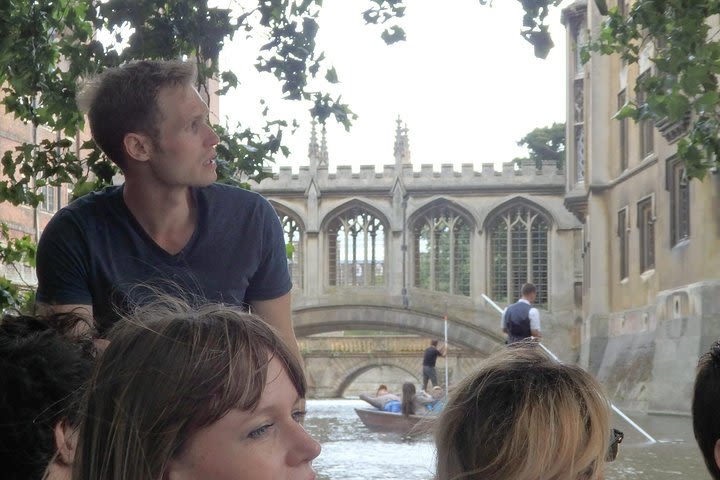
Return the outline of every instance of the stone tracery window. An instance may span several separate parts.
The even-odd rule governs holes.
[[[294,288],[299,289],[303,289],[303,254],[302,241],[303,233],[301,225],[297,219],[281,210],[276,209],[283,229],[284,236],[288,261],[288,267]]]
[[[585,106],[584,102],[585,88],[585,69],[581,57],[581,51],[587,42],[587,28],[585,20],[581,17],[579,17],[573,21],[571,29],[573,38],[571,47],[575,50],[573,76],[573,113],[572,117],[573,122],[574,166],[574,176],[576,182],[583,182],[585,177],[585,133],[584,122]]]
[[[379,286],[384,284],[385,227],[382,221],[372,214],[358,207],[354,207],[344,212],[331,222],[328,229],[329,255],[329,285],[334,286],[346,287],[351,286]]]
[[[431,290],[459,295],[470,296],[470,241],[471,231],[470,224],[465,217],[448,206],[438,206],[431,209],[415,222],[413,232],[414,262],[414,286]]]
[[[521,296],[522,285],[527,282],[533,282],[538,290],[536,304],[547,306],[548,296],[548,240],[549,222],[542,214],[526,205],[516,205],[502,211],[488,223],[488,231],[490,246],[490,284],[494,300],[500,303],[513,303]]]

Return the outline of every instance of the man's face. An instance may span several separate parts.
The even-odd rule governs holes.
[[[157,101],[160,117],[158,128],[159,136],[154,142],[150,163],[150,167],[157,181],[168,186],[207,186],[217,179],[214,147],[220,139],[208,124],[208,107],[194,88],[188,84],[160,89]]]

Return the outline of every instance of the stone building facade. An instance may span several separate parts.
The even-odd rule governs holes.
[[[562,11],[568,39],[567,64],[567,161],[565,205],[582,221],[581,251],[583,258],[582,304],[582,364],[598,376],[616,402],[629,408],[654,412],[688,412],[697,357],[720,335],[720,220],[718,216],[720,175],[713,173],[703,180],[688,180],[682,164],[675,159],[676,143],[688,125],[613,120],[612,115],[627,101],[643,102],[642,92],[635,92],[636,79],[652,69],[653,43],[645,45],[638,65],[628,65],[616,56],[593,55],[584,66],[579,59],[578,49],[597,32],[603,19],[592,1],[579,0]],[[622,0],[611,0],[610,7]]]
[[[314,129],[309,149],[309,164],[294,175],[289,167],[251,187],[269,199],[280,215],[286,234],[286,242],[292,244],[290,264],[295,286],[293,310],[297,310],[342,298],[348,303],[393,306],[430,311],[452,310],[471,322],[482,312],[493,315],[490,335],[496,346],[502,344],[499,317],[481,298],[485,293],[503,306],[517,299],[521,285],[529,279],[538,285],[544,329],[549,345],[570,361],[579,356],[579,324],[576,317],[582,263],[578,254],[581,243],[580,223],[563,205],[566,180],[564,172],[551,163],[538,170],[534,164],[517,167],[509,162],[498,172],[490,162],[477,171],[468,163],[458,171],[447,163],[436,172],[431,165],[424,165],[416,172],[410,162],[407,130],[398,119],[393,163],[379,172],[372,166],[362,166],[354,173],[350,166],[338,166],[335,174],[328,171],[328,153],[324,132],[319,142]]]

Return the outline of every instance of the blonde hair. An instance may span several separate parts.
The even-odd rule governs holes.
[[[484,362],[478,372],[468,377],[455,389],[438,420],[435,433],[437,452],[437,480],[593,480],[602,478],[604,460],[609,441],[609,403],[596,379],[578,367],[556,363],[548,358],[534,342],[519,342],[492,355]]]
[[[110,345],[103,354],[90,382],[81,413],[79,438],[73,472],[73,480],[156,480],[162,477],[170,459],[181,452],[185,443],[196,431],[217,421],[232,409],[251,410],[257,406],[266,383],[267,367],[271,358],[278,359],[284,367],[299,396],[304,398],[306,385],[299,361],[275,331],[256,316],[223,305],[208,305],[194,309],[177,300],[165,298],[161,302],[136,310],[132,316],[125,318],[109,332]]]

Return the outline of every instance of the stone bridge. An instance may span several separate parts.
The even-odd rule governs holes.
[[[317,337],[300,339],[299,344],[305,363],[309,389],[308,398],[335,398],[342,397],[347,388],[364,373],[382,367],[393,367],[404,372],[403,381],[411,381],[417,385],[421,384],[421,373],[422,355],[429,342],[427,338],[409,337],[351,336],[347,337]],[[440,383],[444,383],[445,368],[448,369],[449,383],[453,385],[472,372],[484,355],[451,346],[446,359],[440,357],[437,362],[438,378]],[[388,382],[388,379],[379,378],[373,384]]]

